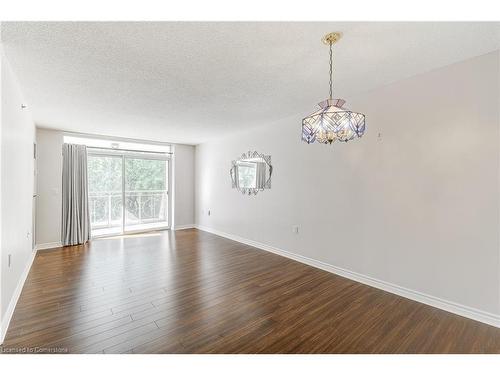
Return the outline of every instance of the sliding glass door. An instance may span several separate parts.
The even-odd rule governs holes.
[[[167,163],[165,160],[138,158],[127,158],[125,160],[125,231],[146,229],[153,228],[159,223],[167,224],[168,197],[167,184]]]
[[[122,156],[97,155],[88,155],[88,174],[89,204],[92,235],[109,235],[122,233],[123,229],[123,201],[122,197],[123,183],[122,173],[123,167],[123,160]]]
[[[88,155],[89,204],[90,208],[92,236],[116,235],[129,232],[168,228],[169,196],[168,192],[169,180],[169,160],[162,155],[148,154],[144,153],[136,154],[113,152],[106,153],[98,152],[93,152]]]

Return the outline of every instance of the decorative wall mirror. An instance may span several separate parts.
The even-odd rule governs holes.
[[[240,158],[232,161],[230,172],[232,183],[232,188],[237,189],[242,193],[246,195],[254,195],[263,190],[271,188],[271,179],[273,168],[271,164],[271,156],[269,155],[259,154],[257,151],[249,152],[242,154]]]

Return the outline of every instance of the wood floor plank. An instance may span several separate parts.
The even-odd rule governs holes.
[[[500,329],[477,322],[400,297],[258,249],[194,229],[175,231],[162,231],[148,236],[138,235],[120,238],[95,240],[88,244],[38,252],[15,311],[2,349],[10,351],[27,347],[55,348],[72,353],[500,353]]]

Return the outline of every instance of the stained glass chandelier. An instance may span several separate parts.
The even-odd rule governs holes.
[[[329,46],[330,56],[330,67],[329,71],[330,77],[330,86],[329,99],[322,101],[319,105],[319,109],[302,120],[302,140],[309,144],[316,142],[327,144],[331,144],[336,141],[346,142],[362,136],[365,130],[365,115],[360,113],[354,112],[344,108],[345,100],[333,98],[332,47],[340,38],[341,34],[337,32],[326,34],[322,41]]]

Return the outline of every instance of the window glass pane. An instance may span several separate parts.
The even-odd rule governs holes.
[[[125,157],[125,230],[145,229],[156,226],[158,224],[167,225],[168,201],[167,188],[168,184],[167,175],[168,177],[167,164],[166,160],[160,160],[141,158],[133,158]]]
[[[105,156],[88,155],[88,174],[89,204],[92,235],[108,234],[121,232],[122,224],[122,158]]]

